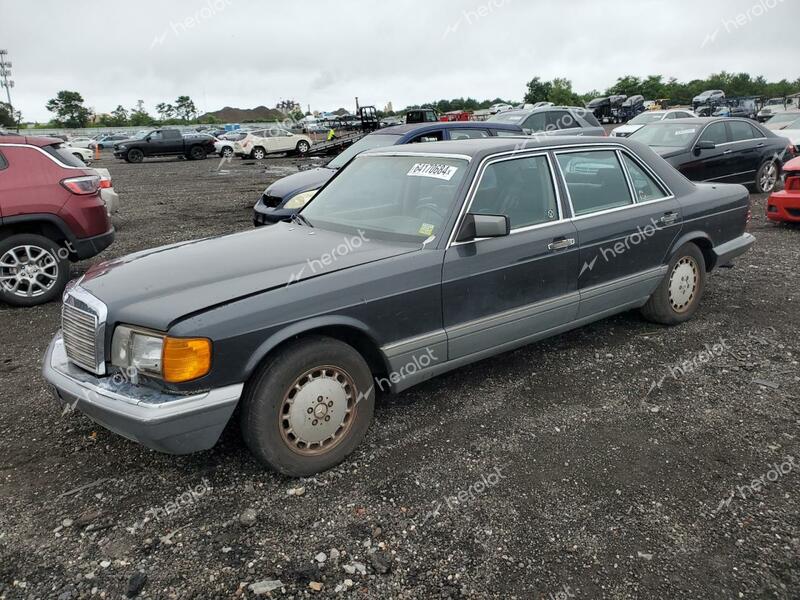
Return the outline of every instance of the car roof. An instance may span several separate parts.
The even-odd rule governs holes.
[[[378,130],[369,135],[378,134],[401,135],[413,132],[416,133],[426,130],[434,130],[455,128],[464,129],[485,129],[489,128],[521,132],[519,125],[501,122],[479,121],[439,121],[418,124],[405,124],[387,127]]]
[[[606,145],[622,145],[638,148],[642,147],[638,142],[630,141],[625,138],[612,138],[596,136],[533,136],[521,135],[512,137],[498,137],[421,143],[397,145],[369,150],[362,153],[362,156],[401,153],[426,154],[431,156],[452,155],[466,156],[472,159],[481,159],[488,156],[505,152],[522,151],[534,151],[539,148],[548,148],[556,146],[581,146],[601,144]]]
[[[585,107],[558,105],[551,106],[545,106],[529,109],[516,109],[509,111],[505,111],[499,114],[506,115],[516,115],[527,116],[531,114],[556,110],[577,110],[588,111]],[[496,121],[488,121],[492,123],[499,123]]]
[[[64,143],[64,140],[57,138],[42,136],[18,136],[13,135],[9,136],[4,136],[0,137],[0,144],[18,144],[31,145],[39,147]]]

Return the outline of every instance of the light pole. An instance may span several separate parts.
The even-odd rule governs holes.
[[[8,59],[8,51],[5,49],[0,49],[0,85],[6,89],[6,94],[10,113],[12,120],[16,120],[11,98],[10,89],[14,87],[14,81],[9,79],[11,72],[12,63]],[[19,131],[19,125],[17,122],[17,131]]]

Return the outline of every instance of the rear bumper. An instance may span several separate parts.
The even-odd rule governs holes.
[[[105,233],[97,236],[86,238],[79,238],[74,241],[74,255],[80,260],[90,258],[97,255],[113,243],[115,236],[115,231],[113,227]]]
[[[242,393],[243,385],[239,384],[216,389],[190,396],[168,394],[111,377],[99,378],[72,365],[67,359],[60,331],[50,343],[43,361],[43,376],[54,389],[55,396],[62,403],[80,411],[102,426],[126,438],[158,451],[173,454],[185,454],[210,448],[215,444],[233,412]]]
[[[107,213],[110,216],[118,211],[119,205],[119,194],[112,188],[104,188],[100,190],[100,196],[106,207]]]
[[[771,194],[767,202],[766,217],[770,220],[778,222],[800,222],[800,192],[783,190]]]
[[[746,252],[755,242],[755,237],[748,233],[744,234],[729,241],[714,247],[713,251],[716,257],[715,266],[723,266],[727,264],[734,258]]]

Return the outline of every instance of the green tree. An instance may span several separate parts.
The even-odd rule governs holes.
[[[555,78],[552,82],[550,92],[547,99],[557,105],[573,106],[582,104],[581,98],[572,89],[572,85],[571,81],[565,78]]]
[[[83,106],[84,99],[78,92],[63,90],[58,92],[57,96],[49,100],[46,105],[47,110],[56,114],[54,121],[60,126],[71,128],[81,128],[87,125],[90,115],[90,110]]]
[[[128,123],[128,112],[122,105],[118,105],[111,114],[112,119],[109,125],[116,127],[126,126]]]
[[[136,106],[131,109],[129,120],[129,124],[132,126],[145,126],[154,124],[154,119],[149,115],[144,107],[144,101],[140,99],[137,101]]]
[[[175,110],[177,117],[183,119],[184,121],[188,121],[192,119],[196,116],[197,112],[196,106],[189,96],[181,95],[175,101]]]
[[[539,76],[535,76],[527,85],[527,90],[524,97],[524,102],[533,104],[534,103],[542,101],[549,101],[550,93],[552,89],[552,83],[545,81],[541,81]]]
[[[156,105],[156,111],[159,115],[161,120],[165,120],[173,118],[175,115],[175,107],[171,104],[162,102]]]
[[[17,122],[14,118],[19,115],[12,114],[12,110],[10,106],[6,103],[0,102],[0,126],[5,127],[16,127]]]

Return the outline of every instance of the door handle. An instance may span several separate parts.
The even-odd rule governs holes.
[[[727,155],[732,153],[734,151],[729,149],[729,150],[724,151],[723,154],[723,155]]]
[[[552,251],[564,249],[575,245],[575,239],[571,238],[559,238],[561,239],[556,239],[548,245],[548,249]]]
[[[672,224],[677,220],[678,216],[677,212],[667,212],[660,218],[658,222],[665,225]]]

